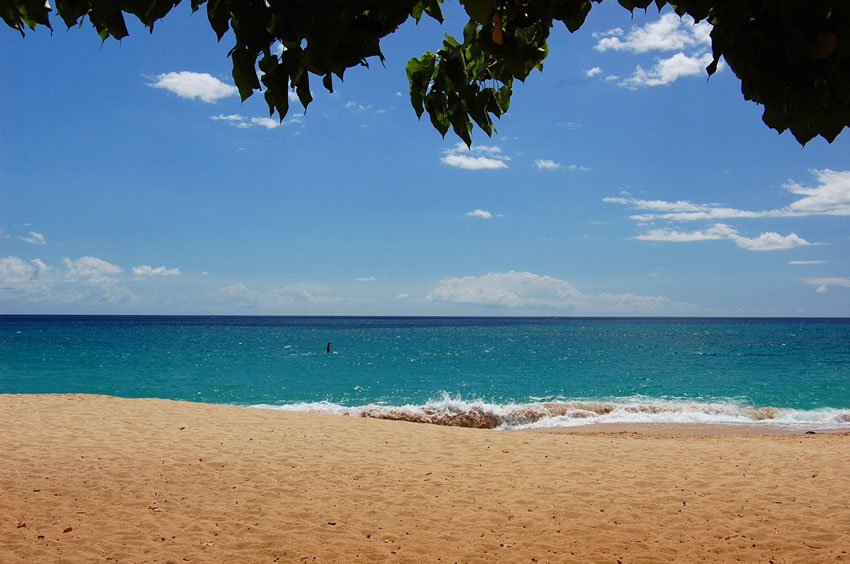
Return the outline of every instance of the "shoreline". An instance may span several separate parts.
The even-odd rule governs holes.
[[[520,561],[773,560],[823,561],[850,558],[850,467],[850,433],[782,434],[698,434],[664,426],[550,429],[509,432],[154,399],[124,399],[108,395],[0,395],[0,544],[0,561],[204,561],[385,561]]]

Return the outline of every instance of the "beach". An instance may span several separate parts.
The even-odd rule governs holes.
[[[581,432],[497,431],[151,399],[122,399],[104,395],[0,395],[0,529],[0,562],[157,561],[161,562],[424,561],[731,561],[832,561],[850,558],[850,433],[793,433],[711,432],[722,425],[692,428],[668,426],[649,432],[639,427],[582,428]]]

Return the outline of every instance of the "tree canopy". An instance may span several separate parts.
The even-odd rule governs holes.
[[[710,23],[713,60],[706,69],[708,75],[715,73],[722,57],[741,82],[743,98],[764,106],[763,122],[780,133],[788,129],[802,145],[819,135],[831,143],[850,121],[850,3],[840,0],[618,0],[626,10],[671,7],[677,14]],[[441,0],[190,0],[192,11],[206,8],[209,24],[220,40],[231,30],[235,43],[230,51],[233,78],[243,100],[261,90],[272,114],[282,120],[289,110],[289,91],[294,90],[305,109],[312,101],[310,77],[321,78],[323,87],[333,92],[334,76],[341,80],[350,67],[367,66],[370,58],[382,59],[381,40],[407,21],[429,17],[442,22]],[[433,126],[444,136],[450,129],[469,145],[475,125],[490,136],[494,130],[493,120],[508,110],[515,80],[524,81],[533,70],[541,70],[548,51],[547,39],[554,26],[562,24],[573,33],[583,25],[596,0],[459,0],[468,17],[461,39],[447,35],[440,48],[410,60],[407,65],[411,105],[418,116],[427,113]],[[134,16],[152,32],[156,23],[179,4],[181,0],[56,0],[56,11],[66,26],[81,26],[87,17],[102,40],[128,36],[125,14]],[[0,14],[7,25],[24,35],[27,28],[51,27],[51,6],[44,0],[0,0]]]

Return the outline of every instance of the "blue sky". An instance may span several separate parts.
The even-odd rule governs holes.
[[[738,81],[727,68],[706,80],[707,29],[654,10],[633,16],[611,2],[595,7],[579,33],[555,29],[545,70],[516,85],[511,107],[491,139],[478,132],[471,152],[417,120],[409,104],[404,66],[409,58],[439,47],[443,31],[458,34],[463,22],[455,5],[446,4],[447,24],[407,24],[383,43],[387,64],[350,70],[332,95],[314,88],[315,100],[306,113],[296,103],[282,126],[270,120],[261,93],[241,104],[229,77],[228,36],[219,45],[204,16],[182,5],[149,34],[135,25],[128,39],[103,43],[89,28],[34,32],[23,39],[13,30],[0,31],[0,70],[5,78],[0,95],[0,313],[471,315],[655,315],[850,316],[850,133],[845,132],[831,145],[818,138],[802,149],[788,132],[780,136],[761,123],[761,108],[742,99]]]

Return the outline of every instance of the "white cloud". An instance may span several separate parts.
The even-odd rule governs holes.
[[[788,181],[784,186],[790,193],[804,197],[790,204],[787,208],[789,212],[795,212],[800,215],[827,215],[850,216],[850,171],[835,171],[828,169],[811,171],[819,184],[808,187],[793,181]]]
[[[0,259],[0,301],[7,299],[13,299],[27,301],[43,301],[50,298],[51,290],[50,278],[51,274],[47,265],[39,259],[28,261],[12,256]]]
[[[783,236],[775,232],[765,232],[754,238],[747,238],[739,235],[732,238],[736,245],[746,250],[755,251],[765,251],[784,250],[799,247],[808,246],[812,244],[795,233],[791,233]]]
[[[827,293],[829,287],[832,286],[850,288],[850,278],[842,277],[822,277],[820,278],[804,278],[803,280],[808,284],[817,286],[816,293]]]
[[[252,117],[248,117],[237,114],[231,114],[227,115],[221,114],[210,116],[210,120],[223,122],[238,128],[249,128],[253,126],[260,126],[269,129],[274,129],[285,124],[274,118],[256,116]],[[303,120],[303,114],[294,114],[284,123],[301,123]]]
[[[355,282],[366,283],[376,282],[377,278],[373,276],[366,276],[368,277],[363,277],[355,278],[354,280]]]
[[[824,215],[829,216],[850,216],[850,171],[835,171],[825,169],[810,171],[817,181],[815,186],[806,186],[790,180],[783,185],[789,193],[802,197],[781,208],[765,210],[746,210],[728,207],[723,207],[718,204],[701,204],[685,201],[646,200],[629,197],[603,197],[603,202],[626,205],[632,208],[650,213],[630,216],[636,221],[645,222],[660,220],[679,221],[712,220],[750,218],[780,218]]]
[[[38,272],[43,272],[49,270],[49,267],[40,259],[37,258],[30,261],[36,268]]]
[[[170,72],[158,75],[155,82],[151,86],[172,92],[182,98],[193,99],[199,99],[208,103],[213,103],[220,99],[235,95],[239,92],[235,86],[227,84],[207,73],[199,73],[188,71]]]
[[[824,260],[792,260],[787,262],[790,265],[816,265],[828,263]]]
[[[555,161],[547,159],[538,159],[534,161],[534,166],[541,170],[555,170],[560,169],[562,165]]]
[[[475,209],[465,214],[466,216],[484,219],[491,219],[495,216],[489,211],[480,209]]]
[[[259,292],[251,290],[243,283],[237,283],[221,289],[222,295],[229,301],[235,302],[238,307],[251,307],[256,306],[260,297]]]
[[[219,114],[210,117],[211,120],[216,121],[242,122],[246,121],[243,115],[237,114],[229,114],[227,115],[223,114]]]
[[[639,54],[678,51],[671,56],[657,59],[653,66],[648,70],[639,64],[631,77],[619,81],[620,77],[613,74],[606,77],[606,81],[618,81],[619,86],[634,89],[642,87],[667,85],[682,77],[702,75],[713,59],[710,51],[711,41],[710,37],[711,25],[705,21],[696,24],[690,16],[680,18],[674,13],[665,13],[657,20],[641,26],[635,26],[627,33],[618,27],[603,33],[596,33],[592,36],[598,40],[593,49],[600,52],[612,51]],[[717,70],[723,70],[722,60]]]
[[[283,124],[278,120],[266,117],[251,117],[250,121],[252,124],[264,127],[267,129],[273,129],[278,127]]]
[[[602,73],[602,71],[600,67],[597,66],[587,70],[585,73],[586,77],[591,78],[598,75]]]
[[[78,298],[79,301],[86,301],[113,303],[119,303],[127,301],[131,295],[127,289],[120,285],[114,276],[123,272],[122,268],[96,257],[85,256],[73,261],[66,257],[61,260],[66,269],[65,280],[69,282],[81,281],[94,291]]]
[[[108,276],[120,274],[124,269],[98,258],[89,256],[84,256],[76,260],[72,260],[66,257],[61,260],[66,269],[66,278],[70,280],[83,279],[99,279]]]
[[[667,242],[690,242],[712,240],[732,240],[738,247],[752,251],[766,251],[783,250],[812,244],[794,233],[783,235],[773,232],[765,232],[754,238],[749,238],[740,234],[737,230],[728,225],[718,223],[707,229],[689,232],[685,232],[668,229],[654,229],[636,236],[635,239],[648,241]]]
[[[43,234],[34,231],[30,231],[27,235],[19,237],[22,241],[36,245],[46,245],[47,243],[45,238]]]
[[[182,274],[179,268],[166,268],[165,266],[155,267],[155,268],[148,265],[140,265],[132,268],[133,274],[138,277],[167,276],[174,276]]]
[[[0,260],[0,300],[11,299],[29,302],[37,302],[73,304],[92,304],[125,302],[132,297],[129,291],[121,285],[116,277],[123,269],[95,257],[83,257],[77,260],[63,259],[65,269],[60,271],[52,269],[39,258],[27,262],[17,257],[7,257]]]
[[[40,273],[47,270],[47,266],[39,259],[28,262],[14,256],[10,256],[5,258],[0,259],[0,286],[17,286],[37,279]]]
[[[300,100],[297,94],[294,90],[289,90],[287,94],[289,102],[300,102]]]
[[[396,299],[401,300],[405,300],[409,298],[410,296],[410,294],[406,293],[399,293],[396,297]]]
[[[344,108],[350,110],[361,111],[365,111],[372,107],[368,106],[351,101],[345,102]]]
[[[451,277],[445,278],[425,297],[426,301],[507,308],[544,309],[565,309],[580,313],[591,312],[595,313],[648,314],[668,311],[675,305],[666,298],[628,294],[585,294],[568,281],[534,273],[509,271],[490,273],[479,276]]]
[[[651,51],[667,51],[682,50],[686,48],[705,48],[710,46],[710,38],[711,26],[705,21],[695,24],[693,18],[687,15],[681,19],[675,13],[665,13],[657,21],[641,26],[634,26],[627,35],[621,28],[615,28],[604,33],[594,33],[593,37],[599,40],[593,48],[599,52],[612,51],[625,51],[635,53],[643,53]]]
[[[670,57],[657,60],[655,64],[650,70],[646,70],[638,64],[632,76],[620,82],[620,86],[632,89],[647,87],[667,85],[682,77],[702,75],[707,67],[714,59],[710,53],[695,55],[686,55],[682,51]]]
[[[222,121],[232,126],[239,128],[247,128],[251,127],[251,123],[248,122],[244,116],[237,114],[231,114],[227,115],[221,114],[209,117],[212,121]]]
[[[573,164],[567,165],[563,165],[553,160],[545,159],[536,159],[533,164],[538,170],[565,170],[571,172],[590,172],[590,168]]]
[[[499,147],[482,145],[480,146],[474,146],[470,149],[460,141],[457,145],[445,150],[443,156],[440,160],[446,165],[467,170],[487,170],[504,169],[508,167],[507,162],[511,159],[504,154]]]

